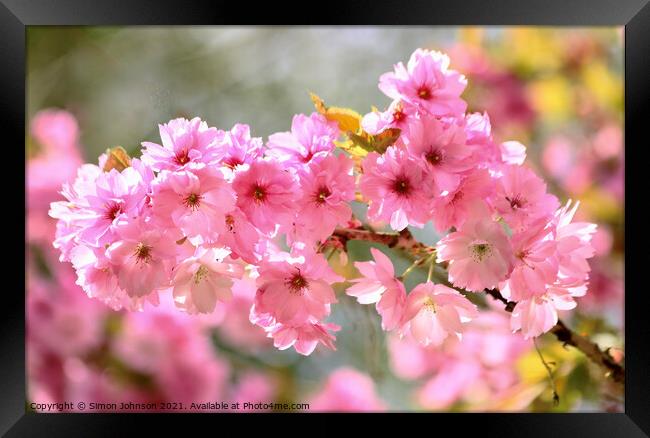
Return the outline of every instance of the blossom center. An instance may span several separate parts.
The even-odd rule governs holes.
[[[436,306],[432,298],[430,297],[426,297],[423,303],[423,309],[428,312],[435,313],[436,313]]]
[[[225,217],[225,222],[230,232],[233,232],[235,221],[234,217],[230,214],[227,214]]]
[[[292,277],[288,280],[286,282],[290,292],[296,294],[303,295],[304,291],[309,285],[307,280],[299,271],[296,273],[294,273]]]
[[[405,114],[401,108],[397,108],[393,113],[393,122],[397,122],[396,123],[400,122],[405,119],[406,115]]]
[[[236,157],[228,157],[223,161],[224,165],[231,169],[233,169],[237,166],[243,164],[241,160]]]
[[[433,149],[427,153],[425,157],[428,163],[429,162],[433,166],[437,165],[441,163],[443,159],[442,153],[437,149]]]
[[[513,210],[517,210],[521,208],[526,204],[526,200],[518,195],[515,196],[511,198],[509,197],[505,197],[505,199],[509,202],[512,209]]]
[[[183,202],[186,206],[194,211],[198,209],[202,198],[203,197],[197,194],[193,193],[185,197]]]
[[[136,263],[141,262],[147,263],[151,260],[152,256],[151,252],[153,247],[147,245],[142,242],[137,244],[135,249],[134,254],[136,258]]]
[[[187,149],[183,149],[175,155],[175,162],[180,165],[184,165],[190,161],[189,154]]]
[[[122,210],[122,206],[120,204],[116,203],[112,203],[107,206],[107,209],[105,215],[106,218],[112,221],[113,220],[123,212]]]
[[[471,255],[473,260],[477,262],[481,262],[485,259],[491,256],[492,252],[492,248],[490,244],[486,243],[477,243],[479,244],[474,244],[470,246]]]
[[[407,178],[402,176],[403,177],[398,177],[394,182],[392,187],[394,192],[400,195],[408,195],[411,189],[410,182]]]
[[[198,284],[206,277],[209,272],[208,268],[206,266],[202,265],[201,265],[194,275],[194,284]]]
[[[316,193],[315,200],[316,204],[322,205],[331,194],[331,192],[328,187],[324,186],[321,186]]]
[[[261,185],[257,184],[253,186],[252,192],[252,196],[255,202],[257,203],[261,203],[265,201],[266,197],[266,190]]]
[[[451,201],[451,204],[454,204],[460,202],[464,197],[464,193],[461,191],[459,191],[455,193]]]
[[[424,85],[423,85],[418,88],[417,93],[418,97],[424,100],[427,100],[431,98],[431,92],[430,88]]]

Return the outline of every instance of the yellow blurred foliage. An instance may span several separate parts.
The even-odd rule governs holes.
[[[609,69],[605,63],[601,60],[595,60],[584,65],[581,72],[581,77],[586,87],[595,98],[599,105],[605,108],[609,108],[622,109],[623,99],[623,83],[621,77]]]
[[[571,114],[572,108],[572,93],[571,86],[565,77],[556,75],[536,80],[532,82],[528,90],[532,102],[538,112],[546,121],[554,123],[565,119]]]

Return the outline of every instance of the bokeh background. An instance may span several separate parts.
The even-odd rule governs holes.
[[[598,223],[589,292],[564,319],[624,363],[623,310],[624,153],[623,134],[623,28],[531,28],[361,27],[357,28],[207,27],[33,27],[27,30],[27,116],[30,123],[26,134],[27,198],[27,359],[28,401],[185,402],[206,398],[216,401],[309,403],[312,410],[565,411],[622,411],[624,401],[597,369],[575,350],[563,348],[552,335],[541,336],[538,345],[551,367],[560,402],[553,404],[550,380],[532,343],[510,333],[507,315],[489,301],[460,344],[450,341],[438,349],[424,348],[382,333],[376,312],[339,292],[331,320],[344,328],[337,334],[337,352],[318,348],[309,358],[290,351],[277,351],[261,330],[247,321],[254,288],[244,288],[235,300],[207,317],[189,317],[165,305],[142,313],[116,312],[87,297],[76,284],[73,268],[60,262],[52,245],[55,221],[47,216],[48,203],[59,199],[60,184],[73,178],[81,162],[93,162],[109,147],[121,145],[132,155],[139,156],[140,141],[158,141],[158,125],[173,118],[199,116],[210,125],[226,130],[237,122],[250,124],[255,137],[289,129],[293,114],[314,111],[307,92],[314,91],[329,104],[352,108],[362,113],[390,103],[377,88],[378,77],[419,47],[446,51],[452,58],[451,66],[468,76],[469,85],[464,95],[471,111],[488,111],[497,140],[517,140],[528,146],[528,164],[547,180],[550,190],[562,200],[580,199],[579,219]],[[357,275],[351,262],[370,259],[368,242],[350,242],[350,262],[332,259],[336,269],[350,278]],[[439,238],[430,226],[412,232],[421,240],[432,244]],[[399,273],[411,263],[397,253],[390,253]],[[426,277],[416,271],[407,279],[407,289]],[[362,207],[356,204],[354,212],[363,217]]]

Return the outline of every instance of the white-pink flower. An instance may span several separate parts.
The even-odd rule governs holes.
[[[497,213],[501,215],[513,230],[521,229],[539,218],[550,218],[559,205],[558,199],[554,195],[546,193],[546,184],[531,170],[525,167],[516,165],[503,165],[500,170],[501,176],[497,178],[495,192],[491,201]]]
[[[151,223],[140,217],[136,219],[120,221],[116,229],[116,240],[106,251],[106,255],[111,263],[118,280],[118,285],[130,296],[142,297],[169,286],[170,272],[177,250],[176,240],[181,236],[175,235],[173,230],[163,230],[151,226]]]
[[[395,277],[393,264],[387,256],[377,249],[371,247],[371,253],[375,261],[363,262],[355,262],[355,266],[364,276],[350,281],[355,284],[347,289],[346,293],[351,296],[356,297],[359,303],[364,304],[376,303],[376,309],[382,317],[382,329],[387,330],[392,330],[398,327],[402,317],[406,300],[406,293],[403,283]]]
[[[210,313],[214,311],[217,301],[229,301],[232,297],[231,287],[233,283],[231,279],[240,277],[243,273],[243,268],[240,264],[236,264],[227,258],[231,251],[221,248],[197,248],[196,253],[178,264],[173,270],[173,275],[171,282],[173,289],[174,300],[177,306],[184,309],[190,313]]]
[[[444,285],[427,282],[418,285],[408,295],[404,312],[401,322],[400,332],[405,335],[410,335],[425,346],[431,344],[438,346],[446,339],[449,334],[453,334],[460,338],[463,330],[462,324],[470,321],[478,315],[477,307],[455,290]]]
[[[153,192],[151,198],[154,217],[161,227],[169,228],[176,227],[195,245],[215,243],[219,233],[223,231],[225,227],[226,214],[235,208],[235,193],[217,168],[211,167],[204,168],[174,172],[163,171],[152,185]]]
[[[437,262],[449,261],[449,280],[455,286],[471,291],[479,292],[487,288],[494,288],[505,279],[512,269],[513,259],[512,251],[508,238],[499,223],[491,221],[488,216],[479,216],[470,221],[466,221],[458,231],[450,233],[437,243]]]
[[[307,251],[294,257],[287,253],[279,253],[268,257],[260,263],[257,281],[258,289],[255,300],[255,307],[257,312],[271,315],[277,322],[291,326],[296,326],[320,321],[330,313],[330,304],[337,302],[331,283],[339,282],[344,279],[334,273],[322,255]]]

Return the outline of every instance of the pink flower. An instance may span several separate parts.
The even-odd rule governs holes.
[[[268,145],[268,155],[292,167],[300,168],[309,162],[319,160],[330,154],[335,148],[334,142],[340,133],[336,121],[329,121],[322,115],[318,113],[312,113],[309,117],[299,113],[292,120],[291,132],[276,133],[269,136]]]
[[[466,139],[464,129],[453,120],[442,121],[433,117],[423,116],[412,121],[409,126],[408,134],[401,137],[411,155],[420,159],[428,173],[430,173],[436,187],[436,192],[449,192],[457,188],[460,178],[459,173],[467,170],[473,167],[475,163],[471,159],[472,149],[466,145]]]
[[[143,150],[142,161],[156,171],[168,170],[172,171],[181,170],[190,165],[201,165],[213,163],[217,157],[218,150],[215,146],[217,141],[224,135],[215,128],[209,128],[206,123],[196,116],[191,120],[180,118],[174,119],[165,124],[159,126],[160,136],[162,141],[162,145],[150,142],[142,142]]]
[[[244,124],[236,123],[230,131],[226,131],[217,144],[219,159],[222,165],[234,170],[243,165],[250,164],[257,159],[261,159],[264,153],[263,142],[260,137],[251,137],[249,125]]]
[[[405,105],[398,100],[394,100],[385,112],[373,111],[364,116],[361,123],[363,130],[373,135],[379,134],[385,130],[391,128],[396,128],[401,130],[403,135],[405,130],[408,130],[408,121],[414,117],[416,112],[415,107],[409,105]]]
[[[113,270],[117,276],[119,286],[126,291],[128,295],[140,297],[148,295],[155,291],[169,286],[169,277],[171,266],[177,250],[175,241],[181,236],[174,235],[171,231],[165,231],[154,227],[142,218],[121,221],[116,228],[117,240],[106,250],[106,255],[113,266]]]
[[[321,320],[330,313],[330,304],[337,302],[331,284],[344,280],[333,272],[322,255],[309,252],[305,253],[293,258],[287,253],[279,253],[262,261],[259,267],[259,276],[257,280],[258,289],[255,301],[256,312],[269,314],[278,322],[286,325],[295,326]]]
[[[418,48],[411,56],[406,67],[400,62],[394,66],[394,72],[385,73],[380,78],[379,86],[380,90],[393,99],[399,99],[416,107],[421,111],[435,116],[460,115],[465,111],[467,105],[460,97],[467,84],[466,77],[453,70],[449,70],[449,57],[442,53]]]
[[[261,256],[256,251],[256,246],[260,239],[260,233],[250,222],[241,210],[237,206],[233,210],[225,214],[224,221],[225,225],[218,238],[218,242],[231,250],[233,258],[240,258],[249,263],[256,263]]]
[[[73,115],[67,111],[54,109],[46,109],[38,112],[31,121],[31,134],[44,150],[40,154],[49,156],[58,155],[67,155],[71,153],[76,156],[79,148],[78,141],[79,133],[79,129],[77,121]]]
[[[210,313],[214,311],[217,300],[227,301],[232,298],[232,277],[240,277],[243,273],[243,267],[226,259],[230,251],[220,248],[213,248],[207,249],[197,248],[196,253],[191,257],[184,260],[175,267],[172,280],[174,299],[178,307],[185,309],[190,313]]]
[[[174,172],[163,171],[152,185],[152,204],[154,217],[161,226],[169,228],[177,226],[194,245],[214,243],[218,235],[225,227],[225,215],[235,207],[235,195],[232,189],[225,181],[220,171],[212,166],[204,168]]]
[[[78,277],[76,284],[82,287],[89,297],[98,299],[114,310],[119,310],[123,308],[131,310],[143,310],[145,301],[154,297],[149,296],[144,297],[134,296],[129,296],[118,284],[118,279],[113,270],[110,261],[105,257],[103,249],[92,248],[85,245],[78,245],[73,248],[71,252],[71,261],[76,271]]]
[[[516,301],[544,293],[548,284],[553,284],[557,278],[558,268],[558,261],[556,255],[556,244],[553,238],[553,232],[544,218],[528,228],[514,234],[511,239],[514,256],[514,268],[506,282],[500,288],[504,296]]]
[[[116,357],[130,368],[149,376],[163,400],[201,403],[218,399],[222,394],[228,378],[228,365],[216,356],[208,337],[189,319],[179,318],[172,314],[156,312],[144,312],[142,313],[128,313],[123,322],[124,327],[113,342],[113,350]]]
[[[479,292],[486,288],[494,288],[507,277],[512,268],[512,251],[507,237],[500,224],[491,221],[484,216],[477,216],[474,220],[465,222],[459,230],[448,235],[439,241],[437,245],[437,262],[449,261],[449,280],[456,286],[471,291]]]
[[[409,334],[425,346],[431,344],[440,346],[450,333],[454,334],[460,338],[463,330],[462,323],[466,323],[478,315],[477,307],[455,290],[440,284],[435,285],[430,282],[418,284],[408,295],[404,313],[402,318],[400,331],[404,334]]]
[[[553,219],[556,229],[557,252],[559,257],[559,271],[558,276],[561,283],[567,286],[583,286],[588,278],[590,269],[587,259],[593,257],[595,253],[591,240],[597,228],[596,224],[584,222],[579,222],[571,223],[579,205],[578,201],[571,207],[572,200],[569,200],[566,205],[557,211]]]
[[[110,243],[114,237],[115,228],[118,222],[127,215],[137,215],[145,202],[145,198],[148,188],[139,172],[132,167],[128,167],[121,172],[114,169],[108,172],[99,173],[96,179],[92,181],[94,193],[88,193],[79,200],[80,210],[73,214],[72,223],[80,228],[79,233],[80,240],[94,246]]]
[[[29,278],[26,302],[27,330],[28,342],[37,344],[42,348],[59,355],[66,356],[83,355],[91,351],[101,343],[104,320],[107,312],[105,307],[101,303],[89,299],[73,282],[74,274],[68,266],[61,266],[61,270],[65,270],[65,275],[53,281],[44,281],[33,276]]]
[[[373,380],[367,375],[351,368],[340,368],[330,374],[324,386],[310,401],[310,409],[314,411],[359,412],[373,412],[386,410],[386,404],[378,397]]]
[[[299,194],[295,178],[287,171],[282,169],[281,164],[271,161],[255,161],[248,169],[237,173],[233,182],[233,187],[237,194],[237,205],[246,216],[251,223],[264,233],[274,233],[278,224],[287,224],[291,223],[296,200]]]
[[[355,266],[364,277],[350,280],[355,284],[346,290],[347,295],[356,297],[359,303],[364,304],[376,303],[377,312],[382,316],[382,329],[387,330],[396,329],[401,320],[406,302],[406,292],[403,284],[395,276],[393,265],[389,258],[379,250],[371,247],[371,253],[375,261],[363,262],[355,262]]]
[[[557,198],[553,195],[546,193],[546,184],[530,169],[515,165],[505,165],[502,169],[502,176],[497,179],[496,188],[492,201],[495,209],[506,221],[513,230],[520,229],[538,218],[550,217],[559,205]]]
[[[485,205],[485,200],[491,195],[494,188],[494,182],[487,170],[483,169],[478,169],[461,177],[458,187],[445,196],[434,199],[432,207],[432,217],[435,227],[439,232],[443,232],[453,227],[460,228],[470,217],[470,213],[475,210],[474,204],[479,203]]]
[[[311,354],[319,343],[332,350],[336,350],[334,343],[336,337],[328,331],[339,331],[341,327],[335,324],[318,322],[320,323],[307,323],[299,325],[287,325],[279,323],[267,328],[268,332],[268,336],[274,338],[274,346],[280,350],[284,350],[293,346],[298,353],[307,356]]]
[[[563,288],[549,287],[545,293],[536,295],[518,302],[513,310],[511,320],[511,327],[513,331],[521,330],[525,339],[536,337],[550,330],[558,322],[558,310],[569,310],[575,308],[576,304],[570,291]]]
[[[272,376],[265,373],[253,371],[248,371],[239,378],[236,387],[232,390],[231,403],[238,403],[239,410],[246,412],[263,410],[254,407],[258,403],[268,406],[268,401],[275,399],[278,388],[278,382]],[[253,407],[249,407],[252,402]]]
[[[270,344],[266,334],[262,327],[253,324],[250,320],[250,313],[257,290],[255,278],[251,275],[244,275],[238,279],[233,279],[233,284],[232,289],[233,299],[224,304],[224,312],[225,316],[218,328],[219,332],[227,339],[230,344],[252,351],[258,351],[270,346]]]
[[[310,164],[307,171],[300,178],[302,196],[298,204],[298,212],[295,219],[296,239],[304,241],[324,241],[334,230],[337,224],[344,224],[351,218],[351,208],[347,203],[355,198],[355,187],[354,178],[352,173],[353,161],[341,153],[339,156],[330,155],[320,161]]]
[[[433,194],[433,183],[414,158],[410,156],[406,150],[392,146],[383,154],[371,153],[362,161],[363,173],[360,183],[360,188],[363,195],[369,199],[368,219],[373,220],[382,220],[389,221],[392,229],[400,231],[410,225],[421,227],[429,220],[428,208]]]

